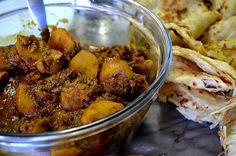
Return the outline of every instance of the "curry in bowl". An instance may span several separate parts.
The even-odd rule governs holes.
[[[73,35],[63,28],[57,28],[51,32],[50,36],[42,39],[32,35],[28,36],[18,35],[15,45],[0,47],[0,82],[1,86],[0,101],[0,112],[1,116],[0,125],[0,132],[7,133],[39,133],[66,129],[76,127],[96,121],[120,110],[149,87],[148,76],[153,65],[153,61],[149,59],[148,50],[144,48],[134,49],[123,46],[103,47],[92,49],[87,46],[82,47]]]

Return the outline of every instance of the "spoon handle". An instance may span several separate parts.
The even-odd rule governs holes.
[[[30,11],[31,15],[33,19],[38,25],[41,30],[42,30],[47,26],[46,13],[44,4],[43,0],[27,0],[27,4]]]

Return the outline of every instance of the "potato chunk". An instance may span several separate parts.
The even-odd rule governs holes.
[[[64,53],[68,53],[75,49],[77,47],[77,43],[75,39],[70,32],[67,31],[63,28],[58,28],[56,29],[52,32],[48,42],[49,47],[53,49],[58,50]]]
[[[61,70],[64,64],[65,59],[64,58],[63,54],[59,51],[52,49],[50,49],[48,50],[42,54],[42,57],[36,62],[36,66],[38,70],[42,73],[54,74],[55,73]]]
[[[103,87],[106,92],[114,94],[114,95],[123,96],[127,95],[127,94],[129,90],[129,80],[132,78],[133,74],[133,73],[128,64],[126,61],[121,60],[114,58],[107,58],[109,59],[105,59],[104,63],[103,63],[100,75],[100,80]]]
[[[16,105],[19,112],[27,116],[32,116],[36,114],[37,112],[37,104],[36,102],[29,92],[29,85],[21,83],[20,83],[18,87],[17,86],[16,95]]]
[[[105,79],[109,77],[111,77],[119,73],[123,74],[129,79],[131,78],[133,73],[132,72],[127,62],[119,59],[113,58],[108,58],[106,59],[105,59],[103,64],[102,69],[100,76],[101,81],[102,80]]]
[[[35,69],[34,64],[40,57],[43,52],[47,46],[45,42],[42,40],[38,39],[34,36],[32,35],[28,37],[29,36],[25,36],[19,35],[17,36],[16,47],[17,51],[20,57],[26,64],[30,69]]]
[[[80,72],[91,78],[96,78],[98,71],[99,66],[98,64],[98,60],[96,56],[92,53],[88,51],[82,50],[77,54],[77,55],[73,57],[69,64],[69,68],[73,70],[79,71]]]
[[[86,109],[81,118],[82,125],[83,124],[87,124],[95,121],[112,114],[118,111],[123,108],[124,108],[123,104],[114,102],[113,101],[101,100],[96,100]]]

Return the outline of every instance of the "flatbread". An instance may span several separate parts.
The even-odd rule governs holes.
[[[198,122],[202,122],[207,121],[212,123],[211,128],[219,124],[221,129],[219,133],[221,143],[225,149],[224,154],[228,156],[236,156],[236,92],[235,88],[236,74],[236,1],[234,0],[184,0],[160,0],[148,6],[153,12],[161,18],[169,31],[172,41],[174,54],[172,67],[165,83],[160,91],[159,100],[163,102],[169,102],[173,103],[177,106],[177,110],[188,119]],[[149,2],[144,0],[137,0],[142,3]]]
[[[180,56],[187,59],[192,60],[192,61],[197,63],[199,67],[208,71],[209,72],[210,72],[219,76],[223,73],[230,75],[235,81],[236,79],[236,70],[227,63],[222,61],[212,59],[212,58],[205,56],[195,51],[190,49],[184,48],[177,46],[173,46],[173,51],[174,55]],[[208,66],[209,65],[211,66]]]
[[[223,61],[228,63],[229,64],[235,69],[236,69],[236,38],[232,38],[234,39],[226,39],[218,41],[215,41],[204,45],[204,46],[206,50],[206,55],[217,60]]]
[[[196,122],[200,122],[206,121],[214,123],[218,123],[219,115],[219,114],[210,115],[214,112],[227,105],[230,98],[224,95],[216,94],[218,93],[209,92],[205,90],[192,88],[182,84],[177,84],[173,83],[169,82],[171,83],[165,83],[160,92],[160,95],[159,100],[163,102],[171,102],[178,106],[178,110],[187,118]]]
[[[225,112],[223,116],[223,120],[220,125],[220,129],[221,129],[219,133],[221,140],[222,146],[226,149],[225,153],[229,156],[235,156],[236,154],[236,147],[235,149],[236,141],[236,107]]]
[[[194,51],[189,49],[183,48],[177,46],[173,46],[173,52],[174,54],[172,67],[166,81],[175,83],[179,84],[183,84],[192,88],[201,89],[203,89],[212,92],[218,92],[222,91],[227,92],[234,89],[235,87],[235,81],[233,77],[227,73],[223,72],[220,68],[219,70],[218,66],[225,62],[210,59]],[[229,68],[235,74],[236,74],[234,70],[231,66],[227,65],[226,64],[227,72]]]
[[[207,43],[208,43],[225,39],[236,38],[236,15],[233,16],[228,18],[220,21],[210,27],[208,31],[205,32],[201,40],[202,42]]]

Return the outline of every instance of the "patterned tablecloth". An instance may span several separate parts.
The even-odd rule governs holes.
[[[152,156],[217,156],[221,151],[220,141],[217,134],[218,128],[211,130],[209,129],[209,125],[206,123],[201,124],[190,121],[184,118],[175,108],[172,104],[159,104],[156,101],[151,107],[146,117],[144,122],[138,130],[135,136],[132,141],[124,152],[124,154],[134,154]]]

